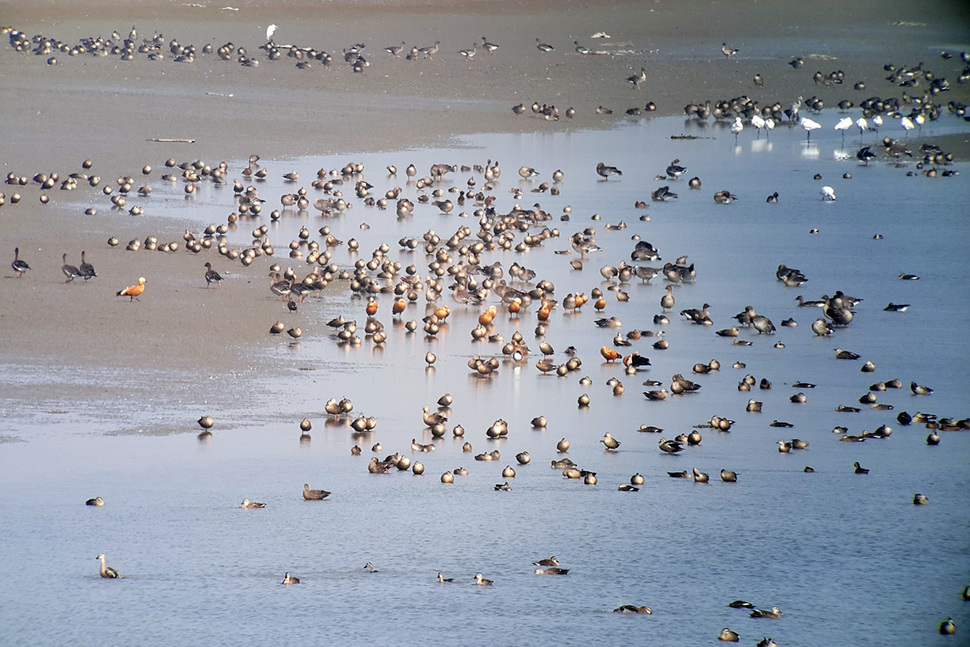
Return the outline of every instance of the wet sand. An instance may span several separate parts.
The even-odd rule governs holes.
[[[922,6],[904,2],[796,3],[759,7],[758,14],[730,3],[710,3],[691,14],[677,3],[616,2],[605,4],[478,2],[369,5],[259,2],[201,4],[95,2],[0,3],[4,24],[30,34],[39,33],[73,44],[81,38],[137,28],[139,40],[156,32],[198,48],[233,41],[261,61],[254,69],[201,53],[192,64],[149,60],[139,54],[132,61],[57,53],[57,65],[45,64],[48,57],[14,53],[5,41],[2,58],[4,133],[0,141],[0,169],[20,175],[57,171],[63,180],[89,158],[106,185],[125,174],[139,182],[144,164],[155,167],[148,180],[157,183],[164,159],[218,161],[247,159],[252,153],[268,159],[442,145],[465,133],[551,131],[608,127],[623,118],[625,109],[655,101],[658,114],[681,114],[687,102],[747,95],[764,103],[819,95],[831,107],[844,97],[857,101],[872,95],[900,96],[903,90],[885,81],[884,63],[913,66],[920,62],[950,80],[952,91],[937,100],[967,101],[967,87],[956,83],[968,22],[968,9],[958,2]],[[201,253],[123,252],[126,241],[151,235],[181,243],[183,230],[198,223],[133,217],[109,209],[106,198],[85,186],[72,196],[50,190],[51,204],[39,205],[40,188],[33,183],[23,187],[4,186],[4,255],[17,245],[34,270],[18,281],[4,265],[1,360],[6,364],[182,370],[201,376],[248,369],[248,349],[265,341],[269,324],[286,316],[267,290],[266,258],[247,268],[225,261],[212,250]],[[332,65],[297,69],[292,59],[268,61],[260,49],[268,23],[279,24],[274,41],[326,50],[336,55]],[[577,109],[576,118],[554,122],[511,113],[511,105],[535,102]],[[86,284],[63,284],[61,253],[76,265],[83,248],[100,276]],[[441,40],[441,51],[428,61],[391,58],[382,47],[401,43],[430,45]],[[372,66],[354,74],[339,51],[359,42]],[[229,278],[223,288],[205,288],[203,263],[210,259]],[[150,277],[145,295],[135,304],[114,294],[143,276]],[[457,54],[484,36],[501,46],[493,56],[479,50],[472,62]],[[831,89],[813,83],[812,74],[844,69],[846,84]],[[638,90],[625,80],[644,66],[648,81]],[[40,385],[22,396],[43,400],[57,385]],[[535,47],[536,37],[555,45],[555,53],[541,54]],[[729,61],[719,51],[724,40],[741,51]],[[574,51],[574,39],[600,53],[582,57]],[[195,143],[158,143],[153,138],[193,139]],[[806,59],[798,71],[787,64],[796,55]],[[756,72],[766,79],[762,89],[751,83]],[[118,249],[105,245],[109,235],[121,239]],[[84,206],[97,206],[97,216],[83,216]],[[277,249],[277,260],[286,268],[286,249]],[[957,55],[945,62],[938,55],[945,48]],[[597,115],[597,106],[611,107],[613,115]],[[14,191],[23,195],[19,205],[9,204]],[[857,80],[867,83],[865,92],[851,89]],[[591,39],[600,30],[612,38]],[[503,160],[510,170],[521,160]]]

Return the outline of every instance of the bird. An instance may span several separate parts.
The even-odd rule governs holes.
[[[471,579],[474,579],[476,585],[481,586],[489,586],[493,584],[492,580],[484,578],[481,572],[479,572]]]
[[[77,267],[74,266],[67,263],[67,255],[65,252],[62,257],[63,262],[62,271],[67,278],[66,282],[72,282],[76,278],[81,276],[80,272]]]
[[[482,40],[482,46],[490,55],[499,49],[499,45],[489,42],[483,35]]]
[[[800,124],[802,128],[806,131],[807,135],[807,142],[810,142],[810,136],[812,131],[822,128],[818,122],[806,117],[801,119]]]
[[[912,381],[910,385],[911,390],[914,395],[928,395],[932,393],[933,389],[929,387],[920,385]]]
[[[731,133],[734,134],[737,145],[738,136],[743,130],[744,126],[742,121],[740,117],[736,117],[730,128]]]
[[[223,279],[220,274],[216,271],[212,269],[211,263],[207,262],[205,266],[207,270],[205,274],[206,285],[207,289],[210,283],[215,282],[221,287],[221,283]]]
[[[850,360],[855,360],[860,358],[860,355],[850,351],[846,351],[840,348],[836,348],[835,351],[837,359]]]
[[[645,68],[641,68],[640,72],[631,76],[627,78],[627,81],[632,84],[635,88],[639,89],[640,85],[646,81],[647,77]]]
[[[20,278],[25,272],[30,270],[30,268],[26,261],[21,260],[19,257],[19,246],[15,250],[15,258],[10,265],[16,274],[16,278]]]
[[[604,181],[607,181],[609,176],[612,175],[622,176],[622,172],[617,168],[613,166],[609,166],[604,164],[603,162],[599,162],[596,167],[597,174],[604,178]]]
[[[532,563],[537,566],[559,566],[559,562],[556,556],[551,556],[550,558],[542,559]]]
[[[241,505],[241,508],[246,509],[260,509],[266,507],[266,503],[256,502],[251,501],[248,499],[244,499]]]
[[[116,296],[130,296],[130,303],[145,291],[145,284],[147,281],[144,277],[140,277],[137,284],[128,287],[116,293]]]
[[[99,554],[96,559],[100,560],[100,577],[107,579],[116,579],[120,577],[118,572],[113,568],[106,566],[105,561],[105,554]]]
[[[675,304],[675,300],[672,294],[673,286],[671,285],[666,285],[666,294],[661,297],[660,304],[663,311],[672,311]]]
[[[549,574],[554,575],[566,575],[570,569],[563,568],[557,567],[549,567],[544,569],[540,568],[535,569],[534,574],[539,575]]]
[[[892,312],[905,312],[910,305],[911,304],[896,304],[891,302],[882,310]]]
[[[680,165],[680,159],[674,159],[666,169],[666,174],[672,179],[676,179],[687,172],[687,168]]]
[[[405,42],[402,42],[400,46],[395,45],[393,46],[388,46],[383,49],[394,57],[399,57],[402,52],[404,51],[406,44]]]
[[[536,46],[539,51],[543,53],[548,53],[556,49],[551,45],[544,43],[538,38],[536,38]]]
[[[729,61],[732,56],[737,54],[740,50],[728,47],[726,43],[722,43],[721,51]]]
[[[662,437],[658,443],[660,450],[670,454],[675,454],[678,452],[683,450],[683,444],[675,440],[668,440]]]
[[[929,502],[926,496],[919,493],[914,494],[913,503],[915,505],[928,505]]]
[[[723,482],[737,482],[737,473],[731,470],[722,469],[720,473]]]
[[[300,579],[292,575],[288,572],[284,573],[284,578],[282,582],[283,585],[287,585],[296,584],[300,583]]]
[[[845,131],[853,126],[853,120],[849,117],[843,117],[834,127],[834,129],[841,132],[843,145],[845,141]]]
[[[81,263],[78,267],[81,276],[86,281],[97,276],[94,268],[92,264],[86,262],[86,251],[81,251]]]
[[[858,474],[868,474],[870,470],[866,468],[861,467],[860,463],[857,460],[853,465],[855,469],[855,473]]]
[[[833,188],[830,186],[823,186],[820,190],[820,195],[822,196],[822,200],[826,202],[834,202],[836,199],[836,195]]]
[[[437,578],[436,578],[439,583],[452,583],[454,582],[453,578],[447,578],[443,577],[442,573],[438,572],[437,574]]]
[[[695,468],[692,468],[693,477],[695,483],[709,483],[709,474],[701,472]]]
[[[777,619],[782,615],[782,613],[777,606],[776,606],[769,610],[761,609],[753,609],[749,615],[753,618],[762,618]]]
[[[727,605],[731,608],[741,608],[754,609],[754,605],[748,602],[741,600],[735,600]]]
[[[738,633],[728,628],[723,628],[718,637],[719,641],[732,642],[739,642],[740,638]]]
[[[371,562],[367,562],[362,568],[368,572],[371,573],[376,573],[380,572],[378,570],[374,568],[373,564]]]
[[[94,506],[99,507],[104,506],[104,502],[103,498],[99,497],[94,497],[96,498],[89,499],[84,503],[88,506]]]
[[[939,633],[943,635],[950,635],[955,633],[956,629],[955,625],[952,620],[953,619],[948,617],[946,621],[942,621],[939,626]]]
[[[322,500],[329,496],[332,493],[327,491],[318,489],[310,489],[309,484],[304,484],[303,493],[303,498],[308,501],[313,500]]]
[[[639,606],[626,604],[620,606],[613,610],[614,613],[648,614],[647,615],[652,614],[652,609],[646,606]]]
[[[610,432],[606,432],[603,439],[600,440],[605,446],[607,450],[614,450],[618,449],[621,443],[617,440],[611,436]]]
[[[270,24],[266,30],[266,38],[267,42],[272,42],[273,36],[277,28],[277,24]]]
[[[870,160],[874,159],[876,155],[869,146],[865,146],[859,150],[856,154],[857,159],[861,161],[867,166]]]
[[[585,57],[587,55],[592,53],[592,50],[584,46],[580,45],[578,41],[574,41],[575,51],[579,54]]]

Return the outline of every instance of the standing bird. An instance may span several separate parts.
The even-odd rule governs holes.
[[[861,161],[867,166],[870,160],[874,159],[876,156],[876,154],[872,152],[870,146],[865,146],[858,151],[856,155],[857,159]]]
[[[727,60],[730,60],[732,56],[737,54],[740,50],[728,47],[726,43],[722,43],[721,52],[726,56]]]
[[[81,263],[78,269],[82,277],[86,281],[97,276],[94,268],[92,264],[86,262],[86,251],[81,251]]]
[[[844,145],[845,141],[845,131],[853,126],[853,120],[849,117],[845,117],[838,122],[834,127],[834,129],[841,132],[843,145]]]
[[[114,569],[110,567],[105,564],[105,554],[99,554],[96,559],[100,560],[100,577],[107,579],[116,579],[120,577],[118,572]]]
[[[669,284],[666,288],[666,294],[661,298],[660,303],[663,311],[672,311],[675,304],[675,300],[672,294],[673,286]]]
[[[128,287],[118,292],[116,296],[129,296],[131,302],[144,292],[146,280],[144,277],[140,277],[137,284]]]
[[[629,77],[626,79],[629,83],[633,84],[636,89],[639,89],[640,85],[646,81],[647,77],[645,68],[641,68],[640,72]]]
[[[15,258],[11,265],[12,268],[16,274],[16,278],[20,278],[26,271],[30,270],[30,268],[26,261],[19,259],[19,247],[15,249]]]
[[[499,49],[499,45],[489,42],[483,35],[482,40],[482,46],[490,55]]]
[[[66,282],[70,282],[77,278],[81,276],[80,271],[74,266],[67,263],[67,255],[65,252],[62,257],[63,261],[62,271],[67,278]]]
[[[805,117],[800,120],[800,124],[807,134],[807,142],[810,142],[810,137],[812,131],[820,129],[821,125],[817,122],[809,118]]]
[[[596,171],[600,176],[604,178],[604,181],[608,181],[608,177],[611,175],[615,175],[622,176],[622,172],[618,168],[611,166],[606,166],[603,162],[599,162],[596,167]]]
[[[208,288],[209,284],[216,281],[220,288],[223,277],[216,271],[212,269],[211,263],[207,262],[205,266],[207,270],[205,273],[206,287]]]
[[[267,27],[266,34],[266,38],[267,42],[273,42],[273,37],[277,28],[277,24],[271,24]]]
[[[536,46],[539,51],[543,53],[548,53],[556,49],[551,45],[541,42],[539,38],[536,38]]]
[[[730,130],[734,135],[737,143],[739,134],[743,131],[744,126],[742,121],[740,117],[736,117],[733,123],[730,128]],[[760,129],[759,132],[760,135]]]

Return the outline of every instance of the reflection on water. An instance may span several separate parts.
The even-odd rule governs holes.
[[[340,314],[363,325],[365,300],[350,296],[343,285],[300,306],[307,321],[300,342],[269,337],[250,359],[263,370],[234,380],[231,400],[204,405],[217,421],[211,437],[104,435],[158,421],[193,433],[200,404],[185,376],[149,374],[138,380],[153,385],[150,410],[114,411],[89,391],[87,405],[44,403],[38,412],[25,394],[35,375],[4,395],[5,437],[30,441],[3,444],[0,477],[6,496],[0,621],[14,642],[65,642],[228,644],[265,642],[279,636],[317,643],[322,630],[335,644],[439,639],[450,644],[512,642],[641,643],[645,631],[663,644],[712,641],[726,625],[750,644],[767,634],[783,645],[933,643],[937,623],[949,615],[962,627],[970,618],[958,596],[970,567],[966,544],[969,434],[943,431],[940,447],[926,446],[924,426],[897,424],[900,410],[966,418],[969,390],[956,357],[968,357],[966,289],[960,280],[966,235],[966,176],[928,178],[883,160],[863,167],[832,126],[838,115],[824,113],[809,146],[801,129],[778,128],[769,136],[746,129],[736,145],[729,130],[671,119],[642,120],[606,132],[476,136],[457,148],[260,162],[271,172],[259,192],[276,209],[289,170],[311,179],[317,170],[360,161],[377,195],[397,185],[418,205],[409,220],[361,204],[333,218],[288,210],[268,231],[280,249],[304,226],[361,242],[357,254],[338,245],[331,261],[346,269],[386,241],[391,257],[426,274],[429,257],[396,244],[432,229],[444,239],[462,225],[477,228],[472,206],[441,215],[402,175],[387,177],[384,166],[502,163],[503,174],[493,190],[499,212],[539,202],[559,235],[524,253],[493,251],[482,262],[520,263],[555,283],[555,298],[600,288],[607,303],[602,313],[552,311],[546,336],[561,364],[572,345],[583,366],[563,378],[537,372],[536,304],[515,318],[502,307],[492,323],[506,342],[519,330],[532,352],[523,363],[505,357],[499,343],[471,339],[482,308],[449,303],[452,314],[432,339],[391,319],[391,295],[381,295],[378,315],[389,335],[384,347],[340,345],[325,323]],[[634,233],[658,248],[665,263],[685,254],[697,270],[696,284],[677,284],[670,324],[654,325],[664,290],[662,277],[621,285],[630,300],[620,303],[598,269],[630,260]],[[647,355],[653,365],[632,375],[599,355],[619,331],[593,324],[612,315],[622,320],[620,331],[662,329],[670,348],[659,352],[646,334],[620,352]],[[840,291],[862,298],[851,325],[823,339],[809,329],[819,312],[795,303]],[[205,187],[190,203],[200,223],[222,222],[233,207],[230,188]],[[741,329],[742,347],[717,334],[748,304],[778,326],[773,336]],[[674,456],[659,452],[656,441],[689,432],[715,415],[736,420],[729,433],[701,426],[702,442]],[[379,422],[375,431],[354,435],[347,419],[328,416],[323,404],[344,397]],[[641,395],[649,378],[668,386],[677,372],[702,385],[700,392],[651,403]],[[424,463],[426,473],[368,474],[367,461],[397,452]],[[560,437],[572,442],[567,457],[598,476],[592,487],[550,468]],[[444,438],[435,439],[420,414],[446,392],[453,395]],[[572,270],[569,235],[593,226],[599,251]],[[186,217],[177,187],[152,193],[151,211]],[[780,620],[755,619],[725,605],[737,597],[785,612]],[[553,554],[571,571],[566,577],[535,577],[531,562]],[[886,424],[894,429],[890,438],[840,443],[837,425],[856,436]],[[500,358],[498,371],[485,379],[470,372],[466,361],[475,355]],[[858,403],[871,384],[895,378],[905,387],[873,392],[886,411]],[[803,270],[809,281],[789,289],[774,277],[781,263]],[[693,325],[676,313],[708,303],[714,326]],[[243,221],[228,237],[230,244],[243,247],[264,218]],[[530,191],[558,168],[564,172],[560,196]],[[102,552],[124,578],[101,582],[94,556]],[[624,617],[610,612],[621,604],[649,605],[653,616]],[[680,180],[655,180],[675,157],[689,170]],[[334,492],[325,502],[304,502],[302,483]],[[771,390],[738,391],[745,374],[771,381]],[[593,169],[599,160],[622,169],[623,175],[602,182]],[[649,193],[664,183],[681,197],[666,203],[651,202]],[[695,468],[711,475],[709,485],[666,475]],[[484,431],[501,417],[508,424],[508,438],[490,441]],[[420,321],[428,312],[422,295],[400,318]],[[963,127],[950,119],[924,126],[924,136]],[[777,440],[808,440],[806,449],[779,454]],[[646,479],[639,492],[617,492],[638,471]],[[905,385],[911,380],[937,389],[931,396],[914,396]],[[695,375],[690,367],[718,358],[721,370]],[[834,187],[838,201],[823,205],[818,192],[823,183]],[[442,187],[464,187],[472,172],[457,172]],[[469,473],[444,486],[438,477],[461,466]],[[711,196],[724,189],[739,197],[729,205],[716,204]],[[515,174],[521,164],[541,173],[531,184]],[[836,346],[861,354],[859,361],[835,360]],[[265,510],[240,510],[243,497],[268,503]],[[603,451],[605,432],[622,441],[618,452]],[[51,422],[62,407],[79,413],[70,422]],[[475,571],[496,582],[492,588],[471,585]],[[300,442],[302,418],[313,421],[309,442]],[[275,298],[255,279],[251,298]],[[285,570],[301,578],[298,586],[280,586]],[[738,483],[720,482],[720,469],[737,471]],[[744,410],[750,397],[765,403],[761,414]],[[906,312],[884,312],[887,302],[912,304]],[[106,499],[102,509],[82,505],[93,495]],[[916,491],[929,497],[929,507],[911,504]],[[476,461],[474,455],[495,450],[498,461]],[[621,380],[626,392],[614,396],[609,378]],[[662,427],[660,434],[636,432],[642,424]],[[411,440],[437,449],[414,454]],[[544,430],[530,424],[538,414],[549,419]],[[921,275],[921,281],[898,281],[904,271]],[[533,457],[527,466],[514,463],[523,450]],[[423,361],[429,349],[439,357],[432,368]],[[61,374],[67,388],[89,388]],[[855,461],[872,471],[854,475]],[[437,584],[437,571],[456,583]],[[789,401],[800,390],[808,402]]]

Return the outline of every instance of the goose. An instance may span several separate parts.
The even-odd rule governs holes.
[[[10,265],[16,274],[16,278],[20,278],[26,272],[30,270],[30,268],[26,261],[21,260],[19,257],[19,246],[15,250],[15,258]]]
[[[499,49],[499,45],[489,42],[483,35],[482,40],[482,46],[490,55]]]
[[[536,46],[539,51],[543,53],[548,53],[556,49],[551,45],[541,42],[539,38],[536,38]]]
[[[63,263],[62,270],[67,279],[64,283],[71,282],[76,278],[82,276],[78,268],[67,263],[67,255],[65,252],[62,256]]]
[[[86,262],[86,251],[81,251],[81,263],[78,267],[81,276],[86,281],[97,276],[94,268],[92,264]]]
[[[115,579],[119,578],[119,573],[113,568],[106,566],[105,561],[105,554],[99,554],[96,559],[100,560],[100,577],[107,579]]]
[[[208,262],[204,265],[207,271],[205,273],[206,287],[208,288],[210,283],[216,282],[221,289],[221,283],[223,279],[220,274],[216,271],[212,269],[212,264]]]
[[[592,53],[592,50],[584,46],[580,45],[578,41],[574,41],[575,49],[576,52],[584,57]]]
[[[627,81],[632,84],[635,88],[639,89],[641,84],[645,82],[647,78],[647,74],[645,68],[641,68],[640,72],[631,76],[627,78]]]
[[[613,166],[609,166],[602,162],[598,162],[596,166],[596,170],[597,174],[604,178],[604,181],[607,181],[609,176],[612,175],[622,176],[622,172],[617,168]]]
[[[406,43],[402,41],[401,46],[389,46],[384,48],[384,52],[385,51],[390,54],[394,57],[399,57],[404,50],[406,45]]]

